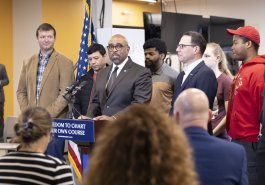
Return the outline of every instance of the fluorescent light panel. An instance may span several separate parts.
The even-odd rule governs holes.
[[[137,0],[140,1],[153,3],[157,2],[157,0]]]

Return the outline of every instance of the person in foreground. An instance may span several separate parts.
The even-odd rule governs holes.
[[[47,185],[56,185],[61,184],[66,185],[70,185],[74,184],[70,167],[62,161],[57,158],[44,154],[50,140],[50,135],[52,124],[52,119],[49,113],[43,108],[39,107],[29,108],[22,113],[18,119],[18,123],[14,127],[16,136],[13,142],[20,143],[20,149],[16,152],[8,153],[7,155],[0,157],[0,184],[21,184],[40,185],[38,184]]]
[[[211,111],[209,108],[209,102],[207,97],[203,91],[193,88],[191,88],[184,91],[179,95],[174,104],[174,117],[176,121],[184,130],[189,139],[190,143],[192,147],[195,161],[195,165],[200,181],[201,185],[248,185],[247,168],[246,154],[244,148],[240,145],[223,140],[209,135],[207,131],[207,124],[209,119],[211,119]]]
[[[89,166],[89,170],[85,178],[84,185],[159,185],[198,185],[197,176],[193,168],[193,163],[191,155],[191,151],[186,138],[182,130],[176,125],[165,115],[149,105],[140,104],[136,104],[129,107],[111,124],[107,125],[101,134],[93,151]]]

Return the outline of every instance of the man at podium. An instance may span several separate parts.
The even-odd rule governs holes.
[[[89,106],[87,114],[88,117],[94,118],[94,120],[111,120],[116,119],[117,114],[128,106],[135,103],[149,103],[151,98],[152,90],[152,83],[151,74],[150,70],[133,62],[128,55],[130,48],[127,39],[123,35],[117,34],[112,36],[109,42],[107,47],[109,56],[112,64],[105,68],[100,71],[97,76],[96,83],[91,104]]]

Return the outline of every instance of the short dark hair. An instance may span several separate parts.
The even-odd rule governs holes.
[[[148,40],[144,43],[143,48],[144,49],[155,48],[159,53],[160,54],[165,54],[166,57],[167,53],[167,48],[166,43],[162,40],[158,38],[152,38]]]
[[[238,35],[243,41],[245,43],[249,41],[253,43],[252,44],[254,48],[256,51],[257,53],[259,49],[259,45],[254,42],[248,38],[247,38],[243,36]]]
[[[103,45],[97,43],[93,43],[93,44],[89,46],[87,53],[89,55],[93,53],[98,51],[103,57],[106,53],[106,51]]]
[[[48,31],[53,30],[54,34],[54,39],[56,36],[56,30],[55,29],[51,24],[47,23],[44,23],[42,24],[37,28],[36,33],[36,37],[38,37],[39,33],[39,31]]]
[[[203,54],[205,50],[207,45],[207,41],[205,39],[200,33],[193,31],[190,31],[186,32],[182,35],[191,36],[191,43],[195,45],[199,46],[201,54]]]

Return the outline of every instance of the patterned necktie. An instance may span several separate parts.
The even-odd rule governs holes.
[[[107,89],[107,95],[109,92],[112,88],[113,84],[117,77],[117,72],[119,68],[119,67],[116,66],[114,69],[114,70],[111,75],[108,82]]]

